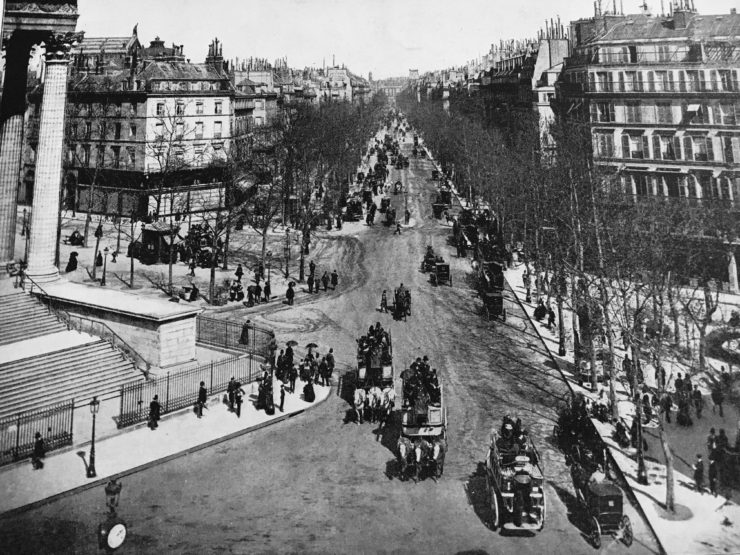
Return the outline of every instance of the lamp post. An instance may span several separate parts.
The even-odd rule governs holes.
[[[93,478],[97,477],[95,466],[95,440],[96,418],[100,405],[100,401],[97,400],[97,395],[92,400],[89,405],[92,416],[92,438],[89,464],[87,470],[87,478]]]
[[[284,249],[285,261],[285,279],[288,279],[289,275],[289,269],[290,247],[290,232],[288,228],[286,228],[286,240]]]
[[[107,261],[107,257],[109,253],[109,248],[105,247],[103,251],[104,255],[104,259],[103,270],[102,276],[100,284],[102,286],[106,286],[106,277]]]
[[[270,282],[271,272],[271,265],[272,251],[267,251],[266,254],[267,261],[268,275],[267,281]]]
[[[103,235],[103,229],[102,224],[100,221],[94,234],[96,238],[96,244],[94,252],[93,265],[93,279],[96,279],[97,259],[99,248],[100,240]]]

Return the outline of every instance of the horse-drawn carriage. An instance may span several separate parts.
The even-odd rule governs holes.
[[[379,211],[382,213],[386,212],[390,206],[390,197],[384,195],[381,199],[381,203]]]
[[[382,424],[386,422],[392,411],[395,404],[394,373],[391,333],[384,330],[376,331],[371,335],[362,336],[358,341],[357,368],[353,405],[356,416],[356,421],[359,425],[366,419],[372,422],[378,421]]]
[[[347,202],[346,208],[343,215],[343,220],[350,222],[356,222],[361,220],[363,216],[362,202],[359,198],[355,197],[350,197]]]
[[[483,309],[486,319],[499,318],[505,322],[507,314],[504,304],[503,290],[504,286],[504,268],[502,264],[494,261],[480,261],[478,266],[479,270],[478,280],[479,284],[479,293],[483,302]]]
[[[407,316],[411,314],[410,310],[411,302],[411,295],[409,290],[403,287],[400,287],[394,290],[394,297],[393,312],[394,319],[398,320],[402,319],[405,321]]]
[[[142,264],[151,264],[177,262],[179,246],[179,226],[173,226],[164,222],[154,222],[145,226],[142,230],[140,239],[129,244],[127,255],[139,259]],[[210,235],[207,244],[201,245],[199,241],[192,252],[198,253],[201,248],[210,249],[212,245],[212,235]],[[211,262],[210,256],[206,265],[210,266]]]
[[[404,481],[409,474],[415,481],[428,474],[436,479],[442,476],[447,448],[446,430],[447,426],[447,413],[441,388],[436,381],[436,376],[420,375],[416,372],[409,374],[408,370],[403,373],[401,420],[401,432],[398,442],[399,477]]]
[[[421,272],[429,272],[433,270],[438,258],[435,254],[433,247],[429,244],[426,249],[426,252],[421,264]]]
[[[601,535],[610,534],[620,540],[628,547],[633,543],[633,532],[630,518],[622,512],[624,503],[622,490],[599,470],[592,472],[574,461],[571,467],[571,473],[577,498],[587,513],[589,525],[589,538],[596,549],[602,546]]]
[[[530,530],[537,531],[543,529],[546,513],[546,505],[544,489],[544,478],[539,455],[533,443],[518,421],[514,423],[511,419],[505,417],[500,434],[494,430],[491,435],[491,442],[486,458],[486,476],[491,512],[491,524],[494,529],[500,527],[507,530]]]
[[[443,261],[438,260],[435,263],[430,276],[430,280],[433,285],[439,285],[443,283],[446,283],[452,287],[452,278],[449,264]]]

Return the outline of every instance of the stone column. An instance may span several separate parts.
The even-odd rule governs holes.
[[[14,259],[14,254],[17,212],[17,195],[22,164],[24,121],[24,115],[26,107],[26,89],[29,55],[34,41],[26,35],[17,32],[6,42],[6,71],[4,79],[4,86],[0,108],[0,273],[4,272],[8,262]]]
[[[38,152],[36,164],[27,274],[35,281],[42,283],[56,280],[59,276],[58,270],[54,264],[55,258],[60,197],[64,135],[68,64],[70,59],[69,52],[77,36],[69,35],[53,36],[46,40],[45,63],[46,67],[40,118]]]

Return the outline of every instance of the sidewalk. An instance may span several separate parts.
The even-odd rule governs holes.
[[[690,470],[686,461],[693,461],[697,453],[702,453],[706,459],[705,447],[703,441],[699,443],[703,448],[696,452],[695,442],[678,442],[677,437],[688,435],[692,430],[683,428],[673,433],[668,426],[666,431],[674,440],[671,445],[675,452],[674,476],[675,488],[676,515],[669,515],[664,511],[666,470],[662,463],[663,455],[658,442],[653,441],[649,452],[655,459],[646,460],[650,485],[644,486],[636,482],[637,464],[630,455],[634,455],[634,449],[622,450],[611,438],[613,426],[591,419],[625,477],[638,502],[666,552],[672,554],[708,555],[721,552],[736,553],[740,551],[740,506],[721,496],[715,497],[707,493],[701,494],[694,489],[693,478],[678,470]],[[558,333],[548,330],[545,324],[536,322],[533,317],[535,303],[524,303],[525,291],[522,281],[523,267],[506,270],[506,279],[562,372],[573,392],[595,399],[597,395],[578,385],[576,377],[568,370],[573,367],[572,345],[568,345],[568,356],[558,357]],[[634,407],[623,388],[619,387],[617,391],[620,414],[630,425]],[[566,309],[564,315],[566,330],[570,329],[571,313]],[[683,443],[690,445],[691,454],[683,453]],[[654,376],[645,373],[646,382],[654,380]],[[728,423],[732,422],[729,409],[725,417]],[[711,416],[711,410],[708,406],[705,416]],[[649,425],[646,429],[648,437],[651,431]]]
[[[297,381],[295,394],[286,393],[284,412],[279,412],[280,382],[275,379],[273,387],[276,413],[271,416],[254,408],[257,395],[257,383],[245,386],[246,395],[240,419],[222,402],[223,394],[211,397],[202,419],[198,419],[191,408],[163,417],[157,430],[151,430],[144,424],[120,431],[117,435],[97,441],[95,445],[97,478],[86,478],[86,470],[89,458],[89,444],[81,451],[77,449],[50,453],[44,461],[44,469],[33,470],[30,460],[0,469],[0,515],[24,509],[52,498],[105,483],[113,476],[124,476],[152,466],[286,419],[324,402],[330,395],[331,387],[315,386],[316,398],[315,403],[307,403],[302,398],[303,382]]]

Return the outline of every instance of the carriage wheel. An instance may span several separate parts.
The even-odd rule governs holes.
[[[602,544],[601,539],[601,530],[598,521],[595,517],[592,517],[592,529],[590,534],[590,538],[593,545],[596,549],[600,548]]]
[[[544,490],[544,488],[541,488],[543,497],[542,498],[542,507],[541,520],[539,528],[540,532],[544,527],[544,526],[546,518],[546,509],[547,507],[546,502],[546,498]]]
[[[498,503],[498,495],[496,490],[489,482],[488,486],[490,495],[491,521],[491,529],[496,530],[500,525],[500,513]]]
[[[633,532],[630,519],[627,515],[624,515],[621,520],[622,528],[622,540],[624,544],[629,548],[633,542]]]

